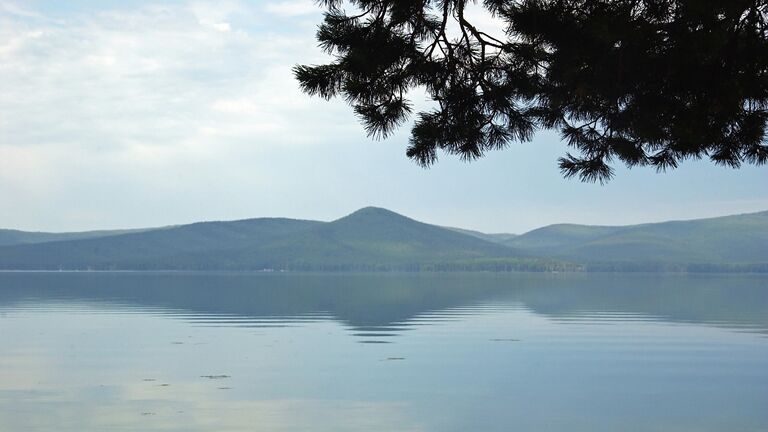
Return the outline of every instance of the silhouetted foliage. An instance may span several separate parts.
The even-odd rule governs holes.
[[[560,158],[560,167],[565,177],[578,176],[584,181],[605,181],[614,174],[609,162],[618,160],[630,167],[649,165],[660,171],[677,167],[682,160],[707,157],[717,164],[739,167],[742,163],[763,164],[767,161],[766,128],[768,101],[768,0],[483,0],[482,8],[505,23],[505,35],[492,35],[490,30],[475,26],[466,13],[468,0],[322,0],[326,16],[316,35],[322,48],[335,58],[329,65],[298,66],[293,70],[304,91],[327,99],[340,96],[351,104],[371,137],[386,137],[413,112],[406,93],[421,86],[436,103],[433,110],[417,113],[406,155],[427,167],[438,159],[438,149],[471,160],[516,141],[529,141],[537,129],[556,129],[577,152]]]

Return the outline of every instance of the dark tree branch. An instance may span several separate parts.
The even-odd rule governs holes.
[[[564,140],[580,154],[560,158],[560,168],[564,176],[605,183],[615,172],[608,164],[617,159],[629,167],[649,165],[660,171],[676,168],[684,160],[708,157],[713,163],[732,167],[768,163],[768,26],[768,0],[730,0],[726,2],[689,0],[483,0],[489,13],[507,23],[506,41],[493,36],[472,24],[465,15],[467,0],[320,0],[328,13],[317,34],[321,46],[336,59],[328,65],[297,66],[294,71],[303,91],[326,98],[341,96],[352,104],[370,136],[382,139],[407,120],[412,110],[406,95],[414,87],[423,87],[439,107],[431,113],[418,113],[406,154],[424,166],[436,162],[438,150],[472,160],[513,141],[529,141],[537,129],[559,128]],[[363,12],[347,16],[341,9],[346,3]],[[455,23],[458,34],[454,40],[449,33]]]

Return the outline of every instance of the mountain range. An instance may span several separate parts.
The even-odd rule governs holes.
[[[76,233],[42,233],[0,229],[0,270],[230,270],[243,271],[266,270],[311,271],[522,271],[768,271],[768,211],[715,218],[625,226],[551,225],[522,234],[492,234],[426,224],[381,208],[367,207],[332,222],[273,218],[262,218],[223,222],[202,222],[193,224],[134,230],[96,231]]]

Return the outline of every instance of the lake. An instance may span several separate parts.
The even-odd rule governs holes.
[[[653,431],[768,431],[768,277],[753,275],[511,274],[264,274],[209,273],[0,273],[0,431]]]

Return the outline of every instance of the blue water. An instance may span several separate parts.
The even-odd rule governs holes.
[[[768,431],[768,277],[746,275],[698,275],[374,274],[339,275],[160,273],[0,273],[0,431],[623,431]]]

